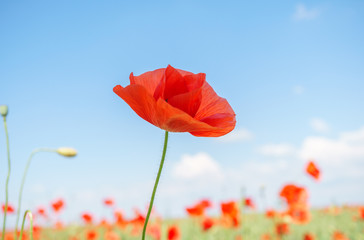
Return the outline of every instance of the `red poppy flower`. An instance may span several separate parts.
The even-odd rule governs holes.
[[[119,85],[115,86],[113,90],[119,96],[143,119],[156,126],[167,131],[174,132],[188,132],[195,136],[206,137],[216,137],[224,135],[228,133],[234,129],[236,123],[234,111],[229,104],[226,99],[219,97],[205,80],[205,73],[196,74],[178,69],[168,65],[169,67],[147,72],[139,76],[130,75],[130,85],[124,88]]]
[[[319,180],[320,176],[320,171],[317,167],[315,163],[312,161],[310,161],[307,166],[306,168],[306,172],[314,178],[314,179]]]
[[[289,225],[286,223],[279,223],[277,224],[276,225],[276,232],[279,236],[280,235],[288,234],[290,230]]]
[[[127,222],[124,217],[122,212],[119,210],[120,211],[115,211],[114,214],[115,219],[115,223],[120,226],[124,226],[128,223]]]
[[[130,219],[130,223],[136,224],[136,225],[140,224],[138,225],[143,225],[145,221],[145,216],[138,210],[136,209],[134,210],[135,216],[131,221]]]
[[[38,207],[37,212],[38,215],[45,217],[47,216],[46,211],[44,207]]]
[[[364,220],[364,207],[360,207],[359,210],[359,215],[362,220]]]
[[[116,232],[108,231],[107,231],[104,236],[104,239],[107,240],[121,240],[121,238]]]
[[[8,202],[7,209],[7,213],[10,214],[15,212],[15,210],[13,206],[9,203]],[[2,207],[2,211],[5,212],[5,204],[3,204]]]
[[[210,229],[214,224],[214,223],[213,219],[209,218],[205,218],[202,223],[202,227],[204,231],[206,231]]]
[[[82,216],[83,221],[87,224],[91,224],[93,222],[93,218],[91,214],[89,213],[83,213]]]
[[[303,224],[308,223],[310,220],[310,213],[309,209],[307,205],[297,204],[294,204],[290,205],[286,213],[291,217],[294,223]]]
[[[277,214],[277,212],[276,211],[272,209],[267,209],[269,210],[266,210],[265,216],[268,218],[274,218]]]
[[[343,233],[339,231],[335,231],[333,234],[332,239],[335,240],[348,240],[350,239],[346,237]]]
[[[202,206],[198,204],[196,205],[191,207],[187,207],[186,209],[187,213],[191,216],[203,216],[204,214],[204,210],[203,206]]]
[[[161,238],[161,226],[157,224],[153,224],[153,225],[148,226],[147,230],[148,234],[152,236],[154,240],[160,240]]]
[[[104,199],[104,204],[107,206],[113,206],[114,204],[114,200],[111,198],[108,198]]]
[[[180,231],[178,227],[176,226],[172,226],[168,228],[167,235],[167,239],[170,240],[179,240],[180,238]]]
[[[96,231],[94,230],[90,230],[86,232],[86,239],[89,240],[93,240],[97,239],[98,235]]]
[[[285,186],[284,187],[280,192],[280,196],[286,199],[286,200],[289,205],[297,203],[307,203],[308,194],[305,188],[299,187],[292,184],[290,184]]]
[[[231,217],[236,217],[238,215],[239,211],[237,203],[233,201],[229,201],[231,202],[221,203],[221,210],[223,214]]]
[[[247,207],[249,207],[254,209],[255,207],[255,205],[252,199],[250,198],[245,198],[244,205]]]
[[[213,206],[212,205],[211,201],[207,199],[204,199],[199,202],[199,204],[205,208],[209,208]]]
[[[223,216],[224,219],[228,221],[228,224],[233,226],[234,227],[238,227],[240,223],[239,217],[239,211],[238,204],[234,201],[229,201],[231,202],[221,203],[221,209]]]
[[[64,202],[63,199],[59,199],[51,203],[53,209],[55,212],[59,212],[64,206]]]
[[[303,240],[315,240],[315,239],[314,235],[310,233],[306,233],[303,238]]]

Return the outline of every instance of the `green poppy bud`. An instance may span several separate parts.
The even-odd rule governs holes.
[[[3,117],[6,117],[8,113],[8,106],[6,105],[0,105],[0,112]]]

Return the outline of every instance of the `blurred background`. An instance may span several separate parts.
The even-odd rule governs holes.
[[[63,146],[75,147],[79,154],[71,160],[52,153],[39,153],[35,155],[25,185],[23,208],[35,209],[39,206],[49,207],[51,201],[63,197],[67,206],[61,217],[64,221],[80,221],[80,212],[89,211],[98,216],[109,214],[103,207],[102,200],[107,197],[114,198],[117,206],[130,216],[134,207],[144,211],[149,201],[162,150],[164,132],[140,118],[112,90],[115,85],[128,86],[131,71],[136,75],[169,65],[196,73],[207,73],[207,80],[219,95],[227,99],[237,114],[237,127],[232,133],[220,138],[198,138],[186,133],[171,133],[166,161],[155,203],[156,211],[165,217],[178,217],[186,215],[184,208],[203,198],[208,198],[217,206],[220,201],[240,199],[243,194],[254,199],[258,208],[279,207],[278,193],[284,184],[293,183],[307,188],[311,207],[321,207],[336,204],[359,204],[364,202],[364,30],[364,1],[319,1],[150,1],[35,1],[27,2],[1,1],[0,6],[0,104],[9,105],[8,121],[12,166],[9,203],[16,205],[22,174],[28,157],[33,149],[41,147],[57,148]],[[4,202],[7,165],[4,127],[0,127],[0,203]],[[312,158],[323,172],[320,182],[313,181],[303,170]],[[10,216],[9,225],[13,222],[15,216]]]

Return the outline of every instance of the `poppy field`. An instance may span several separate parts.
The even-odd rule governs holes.
[[[113,88],[114,92],[132,108],[136,114],[149,123],[165,131],[165,135],[161,161],[147,211],[134,210],[134,217],[126,216],[122,210],[124,206],[118,206],[111,195],[101,203],[107,211],[112,212],[112,216],[95,216],[92,210],[79,213],[80,222],[76,224],[64,223],[58,219],[67,209],[68,200],[62,198],[54,199],[47,207],[41,206],[35,209],[21,209],[22,196],[28,170],[33,157],[38,152],[53,152],[63,157],[76,157],[78,153],[75,149],[67,147],[55,149],[36,149],[31,153],[24,171],[17,204],[8,202],[8,183],[11,167],[7,122],[8,108],[5,104],[0,106],[5,128],[8,158],[8,173],[5,188],[5,201],[2,205],[3,220],[1,240],[22,239],[115,240],[149,239],[154,240],[215,240],[271,240],[313,240],[317,239],[338,240],[364,240],[364,206],[332,205],[325,208],[313,209],[309,203],[309,189],[297,183],[288,183],[282,186],[276,197],[281,200],[281,205],[278,209],[257,207],[256,200],[246,195],[239,199],[214,202],[208,198],[202,199],[185,207],[186,217],[181,219],[163,218],[153,206],[158,190],[158,185],[166,156],[169,132],[185,132],[197,137],[219,137],[227,134],[234,130],[236,124],[235,113],[227,100],[217,95],[211,86],[207,83],[205,73],[196,74],[167,65],[167,67],[147,72],[138,76],[130,75],[130,85],[123,87],[118,85]],[[308,160],[305,169],[300,169],[313,181],[318,183],[324,170],[313,160]],[[12,214],[17,215],[14,229],[6,227],[7,217]],[[212,209],[215,213],[211,214]]]

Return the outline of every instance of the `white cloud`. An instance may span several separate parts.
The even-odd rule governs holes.
[[[302,159],[306,160],[310,158],[313,158],[323,162],[330,163],[348,163],[354,160],[364,160],[364,126],[357,131],[345,132],[341,134],[337,139],[332,139],[324,137],[307,137],[303,142],[299,155]]]
[[[241,128],[243,129],[239,129],[235,130],[228,134],[222,137],[218,138],[219,141],[224,142],[230,142],[245,141],[249,140],[253,138],[253,134],[249,131],[247,129]]]
[[[293,89],[293,93],[297,95],[299,95],[303,94],[305,89],[304,88],[303,86],[297,85],[298,86],[294,86]]]
[[[307,7],[303,4],[299,4],[296,6],[296,10],[293,16],[293,18],[297,21],[308,20],[312,20],[318,17],[320,13],[318,9],[314,8],[310,9],[306,8]]]
[[[328,124],[322,119],[318,118],[312,118],[310,121],[310,126],[316,131],[321,133],[325,133],[329,132],[330,129]]]
[[[223,177],[221,168],[218,163],[213,160],[211,156],[206,153],[201,152],[195,155],[183,155],[180,161],[176,163],[172,171],[173,176],[177,178],[188,180],[193,179],[203,178],[207,178],[212,177],[216,179],[222,179]]]
[[[281,144],[270,144],[264,145],[258,148],[258,152],[263,155],[267,156],[278,157],[290,156],[294,155],[296,151],[294,147],[290,144],[286,144],[285,143]]]

